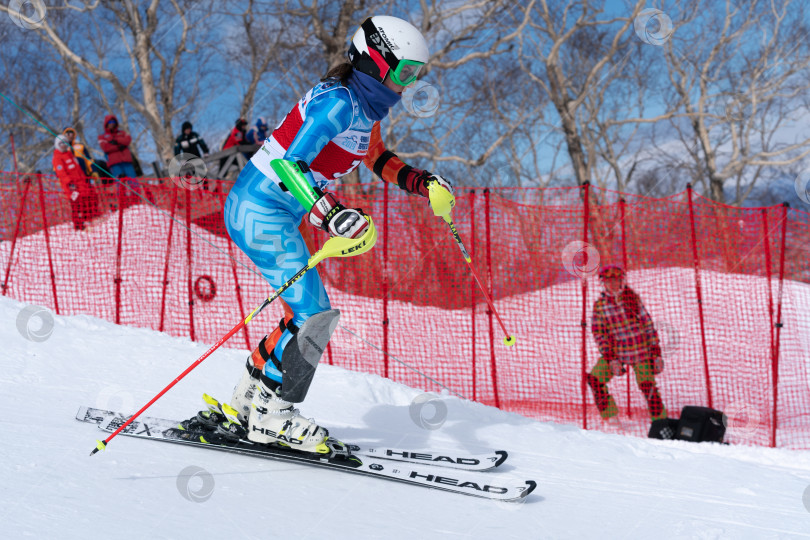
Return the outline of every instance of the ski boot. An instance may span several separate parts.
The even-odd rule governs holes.
[[[280,384],[262,375],[258,387],[258,391],[253,400],[247,426],[247,438],[251,441],[262,444],[276,444],[305,452],[331,455],[335,453],[335,443],[342,444],[329,438],[328,431],[314,422],[314,420],[302,417],[292,403],[279,398]]]
[[[239,423],[246,425],[250,410],[251,403],[256,392],[259,381],[259,376],[262,372],[261,368],[257,367],[254,358],[259,352],[264,350],[265,338],[261,342],[257,348],[247,359],[245,369],[242,374],[242,377],[235,387],[232,396],[230,403],[231,407],[236,411]]]

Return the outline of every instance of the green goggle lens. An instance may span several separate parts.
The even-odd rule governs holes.
[[[391,71],[390,74],[391,80],[398,85],[405,86],[409,85],[416,81],[418,74],[425,63],[406,60],[401,60],[396,69]]]

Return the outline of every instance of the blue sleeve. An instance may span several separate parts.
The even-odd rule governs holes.
[[[306,109],[306,119],[284,155],[284,159],[295,162],[301,160],[310,165],[331,139],[349,127],[353,120],[353,107],[349,90],[341,87],[318,96],[308,103]]]

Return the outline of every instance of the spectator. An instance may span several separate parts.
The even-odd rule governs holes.
[[[592,320],[592,333],[602,355],[586,379],[594,394],[596,404],[602,418],[607,420],[617,415],[617,405],[605,386],[613,377],[626,373],[628,364],[634,370],[637,384],[647,401],[649,413],[653,420],[666,418],[667,414],[655,381],[655,375],[661,373],[664,367],[658,337],[650,317],[644,307],[638,294],[626,285],[624,271],[616,266],[605,266],[598,275],[605,289],[594,305]]]
[[[240,145],[244,143],[246,133],[245,129],[247,122],[244,118],[239,118],[236,122],[234,127],[223,146],[223,150],[235,146]]]
[[[263,117],[258,117],[254,126],[247,131],[245,138],[247,144],[263,144],[268,135],[268,125]]]
[[[66,136],[61,134],[55,138],[55,148],[52,161],[54,170],[64,191],[67,195],[71,206],[71,216],[74,228],[78,230],[82,230],[89,226],[91,220],[99,215],[98,204],[98,198],[94,188],[88,181],[72,151]]]
[[[135,179],[137,175],[133,162],[133,157],[128,147],[131,142],[131,137],[127,132],[118,128],[118,123],[117,118],[113,115],[106,115],[104,124],[105,132],[98,137],[99,145],[106,155],[109,168],[114,177],[122,178],[126,178],[129,186],[135,191],[139,191],[139,183]]]
[[[209,153],[209,149],[201,136],[192,130],[192,123],[186,120],[182,125],[181,134],[176,138],[176,142],[174,150],[175,156],[184,153],[191,154],[200,157]]]
[[[96,183],[100,177],[98,171],[93,168],[94,162],[88,148],[77,139],[77,134],[74,128],[68,127],[63,130],[63,134],[71,148],[73,153],[82,169],[86,177],[92,177]]]

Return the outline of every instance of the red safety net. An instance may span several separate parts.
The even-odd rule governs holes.
[[[595,272],[601,264],[616,264],[628,269],[627,282],[640,296],[658,331],[667,369],[656,379],[669,414],[676,417],[684,405],[708,405],[728,414],[727,440],[736,443],[810,449],[810,286],[810,214],[785,207],[741,208],[719,205],[688,190],[664,199],[653,199],[584,187],[563,189],[459,189],[453,218],[477,273],[508,331],[517,337],[514,347],[503,346],[504,333],[479,289],[446,224],[432,214],[426,200],[381,183],[372,187],[336,189],[344,204],[363,208],[375,221],[380,236],[374,250],[357,258],[328,259],[318,266],[334,306],[342,311],[341,322],[324,356],[325,363],[376,374],[428,391],[446,389],[461,396],[535,418],[600,429],[603,425],[584,377],[600,356],[590,331],[592,308],[602,289]],[[229,241],[221,217],[227,186],[211,180],[207,189],[187,190],[169,181],[141,179],[145,196],[133,197],[116,183],[98,187],[102,213],[87,231],[74,231],[68,200],[53,177],[3,175],[0,265],[2,293],[23,302],[44,305],[63,315],[89,314],[122,324],[150,328],[202,342],[215,342],[272,292],[249,260]],[[650,417],[631,373],[611,380],[609,388],[633,433],[645,436]],[[281,306],[273,305],[227,344],[251,350],[282,316]],[[312,250],[325,240],[325,234],[301,227]]]

